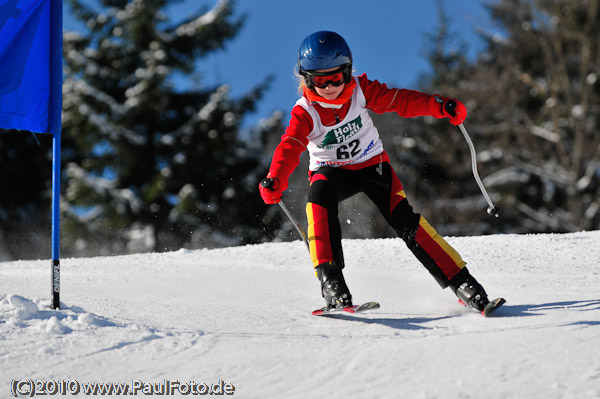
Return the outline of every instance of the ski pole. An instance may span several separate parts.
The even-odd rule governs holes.
[[[278,203],[281,208],[287,216],[294,226],[302,238],[307,248],[310,251],[308,239],[305,233],[301,227],[300,227],[299,223],[296,219],[281,200]],[[265,188],[271,188],[275,180],[271,178],[267,178],[261,181],[261,186]]]
[[[458,127],[459,127],[469,147],[471,155],[472,167],[473,174],[476,181],[481,191],[489,206],[486,213],[499,218],[499,207],[494,205],[485,188],[480,178],[477,170],[477,166],[476,153],[473,143],[462,122]],[[445,108],[450,115],[455,116],[456,101],[452,100],[446,101]]]

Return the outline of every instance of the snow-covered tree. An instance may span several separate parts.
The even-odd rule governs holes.
[[[109,253],[146,250],[170,250],[184,247],[206,247],[256,242],[265,234],[259,229],[265,208],[256,192],[258,183],[267,171],[261,160],[261,148],[252,148],[241,136],[241,123],[245,113],[252,111],[267,85],[263,81],[241,98],[231,98],[226,84],[202,84],[193,78],[198,68],[198,60],[215,50],[222,49],[240,30],[244,19],[234,16],[233,3],[220,0],[213,8],[202,10],[183,21],[171,23],[163,11],[173,0],[100,0],[93,9],[89,2],[69,0],[74,15],[86,23],[87,33],[65,32],[64,37],[64,60],[66,75],[64,86],[63,121],[66,181],[63,209],[65,219],[63,236],[67,252],[80,249],[94,253]],[[260,136],[262,130],[254,128],[253,133]]]
[[[459,37],[451,33],[442,11],[438,31],[429,36],[426,55],[430,62],[431,72],[422,78],[420,90],[457,97],[465,103],[469,113],[465,124],[475,144],[480,173],[493,199],[501,208],[500,219],[490,218],[484,211],[487,206],[472,176],[470,153],[459,129],[434,120],[426,130],[422,121],[397,121],[393,142],[398,145],[386,147],[391,156],[402,166],[398,168],[410,197],[417,198],[416,204],[436,207],[428,215],[439,231],[445,234],[477,234],[495,232],[563,232],[600,228],[600,142],[598,113],[600,106],[600,18],[597,1],[566,1],[498,0],[487,3],[492,26],[478,27],[486,48],[472,61],[467,60]]]
[[[481,134],[487,148],[480,156],[486,171],[494,171],[485,180],[502,205],[505,221],[517,231],[560,232],[600,228],[600,118],[600,18],[598,1],[562,1],[499,0],[489,5],[492,20],[497,24],[492,31],[482,30],[487,42],[487,50],[480,56],[463,85],[465,95],[473,100],[474,105],[470,124]]]

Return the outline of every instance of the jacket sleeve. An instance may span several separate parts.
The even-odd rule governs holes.
[[[289,177],[298,165],[300,161],[300,154],[305,151],[308,143],[308,136],[312,130],[313,126],[312,119],[306,110],[297,104],[292,110],[289,124],[279,143],[274,152],[269,172],[268,177],[273,177],[278,179],[280,183],[284,186],[283,191],[287,186]]]
[[[388,88],[387,85],[376,80],[372,81],[367,78],[366,74],[359,76],[359,82],[366,99],[366,107],[370,110],[379,114],[387,112],[396,112],[400,117],[410,118],[420,116],[432,116],[438,119],[446,117],[442,112],[442,108],[441,103],[437,100],[438,96],[425,93],[414,90]]]

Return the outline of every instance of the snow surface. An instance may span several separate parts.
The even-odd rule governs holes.
[[[505,235],[447,238],[468,262],[471,271],[485,287],[490,297],[504,296],[508,303],[489,319],[458,305],[452,292],[440,288],[398,239],[346,240],[344,245],[347,264],[345,275],[356,302],[378,300],[383,307],[368,314],[327,317],[311,316],[310,312],[323,304],[304,244],[300,241],[218,249],[61,260],[61,311],[49,309],[50,261],[20,261],[0,263],[0,397],[9,397],[12,379],[75,380],[81,382],[160,382],[166,379],[211,384],[221,380],[235,386],[234,398],[600,398],[600,231],[559,235]]]

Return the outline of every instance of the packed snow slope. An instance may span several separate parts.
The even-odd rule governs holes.
[[[202,393],[199,387],[211,387],[216,394],[226,390],[239,398],[567,398],[571,399],[600,398],[600,231],[558,235],[505,235],[447,238],[466,260],[472,273],[485,287],[490,297],[504,296],[508,303],[488,319],[459,305],[451,291],[441,289],[398,239],[345,240],[346,267],[345,275],[356,302],[378,300],[382,307],[371,313],[325,317],[312,316],[310,311],[323,305],[305,246],[301,241],[207,250],[61,260],[61,311],[50,310],[50,260],[0,263],[0,397],[10,397],[15,380],[124,383],[146,388],[153,383],[195,382],[195,393]],[[59,397],[86,397],[81,387],[78,394]]]

